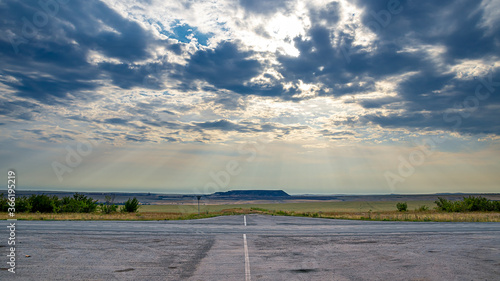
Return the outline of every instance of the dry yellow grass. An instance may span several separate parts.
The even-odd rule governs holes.
[[[500,212],[480,212],[458,213],[449,213],[433,211],[420,212],[416,211],[403,212],[391,211],[389,212],[335,212],[319,213],[317,217],[340,219],[370,220],[383,221],[417,221],[424,222],[428,221],[443,222],[500,222]],[[301,213],[300,216],[316,216],[313,214]]]
[[[425,221],[448,222],[500,222],[500,212],[480,212],[458,213],[449,213],[433,211],[426,211],[422,212],[416,211],[401,212],[395,211],[367,212],[299,212],[291,211],[242,208],[232,208],[210,212],[206,212],[199,214],[188,214],[180,212],[152,212],[130,213],[116,213],[110,214],[92,213],[88,214],[84,213],[37,214],[31,213],[18,213],[15,218],[19,220],[175,220],[192,219],[212,217],[226,215],[232,215],[256,213],[272,215],[277,215],[300,216],[339,219],[390,221]],[[0,213],[0,219],[6,219],[10,218],[7,213]]]
[[[58,214],[50,213],[17,213],[14,218],[19,220],[176,220],[191,219],[211,217],[225,215],[233,215],[253,213],[263,213],[259,211],[253,211],[249,209],[225,209],[215,212],[203,213],[199,215],[197,214],[187,214],[179,212],[151,212],[129,213],[123,213],[119,212],[110,214],[94,213],[56,213]],[[4,212],[0,212],[0,219],[4,220],[13,218],[8,216],[8,213]]]
[[[393,211],[397,210],[395,201],[361,201],[325,202],[321,201],[319,202],[285,203],[231,204],[214,204],[200,205],[201,212],[214,212],[230,208],[244,208],[242,209],[259,208],[275,211],[284,210],[288,211],[301,212],[368,212],[370,209],[372,212]],[[196,205],[142,205],[139,210],[139,212],[177,212],[187,214],[193,214],[198,212],[198,209]],[[434,201],[408,201],[408,209],[413,210],[423,205],[425,205],[431,209],[436,206]]]

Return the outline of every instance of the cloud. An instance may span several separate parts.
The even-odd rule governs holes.
[[[124,125],[128,123],[128,120],[127,120],[120,118],[110,118],[103,121],[106,123],[113,124]]]
[[[142,136],[132,135],[129,134],[125,136],[125,140],[127,141],[138,142],[156,142],[153,140],[151,140],[146,137],[141,135]]]
[[[69,142],[73,141],[75,140],[74,135],[75,137],[75,133],[66,131],[62,131],[62,130],[55,133],[49,131],[38,129],[24,129],[26,130],[22,130],[22,132],[26,132],[30,137],[35,138],[44,142],[54,143]]]
[[[221,91],[219,91],[215,97],[206,97],[204,100],[207,102],[211,102],[216,106],[222,107],[225,110],[243,110],[246,108],[246,104],[244,99],[239,95],[235,95],[234,93],[225,93]]]
[[[341,4],[338,2],[333,1],[325,5],[320,7],[312,8],[310,11],[310,19],[314,24],[315,25],[321,24],[321,21],[326,21],[327,24],[331,26],[332,25],[336,25],[340,19]]]
[[[249,132],[264,132],[273,131],[279,128],[269,124],[259,124],[252,122],[247,121],[243,121],[239,123],[234,123],[227,120],[222,119],[220,120],[214,121],[198,122],[200,123],[194,122],[193,124],[197,127],[204,130],[213,130],[226,131]]]
[[[242,94],[247,94],[253,90],[244,84],[262,71],[262,65],[257,60],[249,58],[253,52],[239,50],[237,44],[233,42],[222,42],[213,50],[199,50],[191,56],[185,70],[185,78],[189,84],[197,80],[205,81],[217,88],[227,89]]]
[[[276,13],[277,11],[284,10],[293,2],[289,0],[278,0],[274,1],[258,0],[239,0],[239,5],[247,11],[252,13],[263,14],[267,15]]]
[[[220,120],[216,121],[210,121],[198,123],[193,123],[200,128],[205,129],[215,129],[225,131],[240,130],[243,128],[242,127],[226,120]]]
[[[442,58],[449,61],[466,58],[470,59],[495,54],[498,43],[499,35],[491,33],[491,29],[483,25],[485,11],[481,1],[453,1],[429,2],[401,1],[401,13],[391,14],[389,20],[384,20],[382,15],[387,9],[387,2],[365,1],[357,1],[358,5],[364,9],[363,18],[363,23],[368,26],[370,22],[380,23],[377,30],[377,41],[393,41],[399,38],[406,38],[408,44],[424,44],[445,46],[445,51]],[[490,27],[494,30],[498,30],[498,27]],[[377,14],[381,17],[377,20]]]
[[[0,114],[18,122],[35,122],[44,115],[56,124],[69,119],[72,124],[87,124],[107,126],[128,135],[123,139],[133,141],[164,141],[205,140],[221,131],[233,134],[271,133],[278,138],[314,125],[322,129],[324,120],[334,120],[334,126],[382,127],[388,136],[396,129],[457,131],[466,134],[500,134],[497,118],[500,99],[493,91],[487,99],[480,100],[475,111],[465,108],[479,85],[489,91],[490,87],[481,84],[489,70],[493,81],[499,81],[499,29],[492,11],[493,1],[390,2],[384,1],[263,1],[164,3],[119,4],[109,1],[68,2],[35,31],[36,36],[26,38],[25,18],[32,22],[34,14],[42,10],[37,2],[2,1],[0,12],[0,58],[2,65],[0,80],[1,95]],[[306,107],[325,98],[331,100],[336,109]],[[344,128],[320,133],[331,138]],[[400,3],[396,13],[388,7],[388,3]],[[143,140],[126,130],[148,134]],[[117,136],[103,129],[103,137],[112,138]],[[20,42],[17,54],[10,41]],[[277,118],[290,110],[290,119]],[[186,133],[182,137],[169,135],[176,132]],[[444,117],[447,112],[450,120],[461,120],[448,123]]]
[[[143,65],[120,63],[109,63],[105,62],[99,64],[98,67],[101,72],[108,74],[111,79],[113,84],[123,89],[130,89],[136,87],[148,89],[163,89],[164,85],[161,78],[162,73],[168,70],[171,66],[164,63],[151,63]]]
[[[267,133],[271,132],[276,134],[276,138],[280,138],[293,132],[307,129],[307,126],[296,126],[284,125],[273,123],[258,123],[251,121],[243,120],[237,123],[222,119],[221,120],[201,122],[195,122],[191,123],[196,127],[192,129],[194,129],[202,132],[213,131],[225,132],[248,133]]]
[[[158,44],[150,33],[136,22],[125,18],[116,11],[99,1],[71,2],[66,5],[58,5],[59,10],[47,18],[47,23],[39,28],[33,25],[38,22],[30,22],[36,13],[40,14],[43,10],[38,6],[38,2],[25,2],[7,1],[3,4],[0,22],[5,36],[0,36],[0,58],[4,64],[4,73],[15,79],[2,82],[16,91],[17,96],[35,99],[43,103],[52,104],[71,97],[79,97],[84,91],[86,95],[105,84],[103,80],[108,76],[116,86],[126,89],[136,86],[147,88],[161,88],[161,83],[151,84],[143,82],[149,74],[147,70],[159,63],[140,65],[134,63],[151,57],[149,48],[154,44]],[[96,56],[104,62],[94,63],[88,59]],[[33,37],[25,30],[30,30],[27,26],[35,27],[32,32]]]
[[[336,33],[329,27],[318,20],[319,16],[311,12],[310,16],[316,18],[305,36],[300,36],[294,39],[295,47],[300,51],[300,55],[296,57],[282,55],[277,58],[281,64],[281,73],[286,81],[295,81],[299,79],[307,83],[320,84],[321,88],[318,95],[335,96],[349,95],[354,96],[371,94],[378,92],[377,82],[405,73],[412,74],[396,82],[396,86],[390,96],[378,94],[376,98],[362,98],[355,101],[366,109],[381,111],[377,113],[366,113],[366,120],[386,128],[416,128],[426,130],[455,130],[465,133],[488,133],[499,134],[497,122],[485,116],[494,115],[499,101],[495,96],[479,103],[477,110],[467,118],[460,117],[462,125],[458,126],[443,120],[443,115],[447,110],[451,110],[473,98],[479,80],[472,81],[458,78],[456,73],[449,70],[465,60],[487,63],[491,59],[498,61],[499,33],[492,33],[483,23],[483,10],[479,1],[473,3],[468,1],[438,3],[415,3],[402,1],[400,13],[389,13],[386,2],[366,1],[358,1],[357,6],[363,10],[361,22],[365,28],[371,28],[375,35],[365,47],[356,44],[356,36],[339,26],[341,31]],[[493,74],[493,81],[498,81],[498,66],[490,68]],[[379,28],[372,28],[375,22]],[[400,111],[392,114],[391,110]]]
[[[28,120],[34,120],[33,115],[34,117],[34,112],[38,113],[41,109],[39,105],[28,101],[23,101],[19,100],[15,101],[10,101],[0,100],[0,115],[8,116],[15,119]]]

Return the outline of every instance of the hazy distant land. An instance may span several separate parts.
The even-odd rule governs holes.
[[[218,192],[206,195],[202,195],[201,202],[211,205],[238,204],[258,204],[316,202],[336,202],[363,201],[433,201],[440,197],[452,200],[457,200],[469,195],[476,196],[481,196],[493,200],[500,200],[500,193],[447,193],[425,194],[414,194],[410,195],[404,194],[371,195],[290,195],[282,190],[232,190],[224,192]],[[114,204],[120,204],[126,201],[130,198],[136,197],[142,205],[174,205],[197,204],[196,194],[172,194],[150,193],[138,192],[134,193],[118,192],[77,192],[102,202],[106,201],[104,197],[110,195],[114,196]],[[28,196],[35,194],[55,195],[59,197],[71,196],[76,192],[48,191],[17,191],[16,196]]]

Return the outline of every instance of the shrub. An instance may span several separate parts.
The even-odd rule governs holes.
[[[75,212],[80,212],[80,206],[77,201],[71,199],[73,198],[69,197],[64,197],[61,199],[61,203],[60,212],[68,213]]]
[[[105,203],[101,203],[100,205],[101,209],[101,212],[108,214],[116,212],[118,210],[118,206],[114,204],[113,205],[114,197],[108,195],[106,196],[105,197]]]
[[[3,194],[4,193],[0,194],[0,211],[3,212],[7,212],[9,207],[11,207],[8,204],[8,200],[6,196],[5,198]]]
[[[42,194],[33,194],[28,198],[25,196],[20,196],[15,199],[15,211],[18,212],[47,213],[56,213],[60,212],[73,213],[89,213],[94,212],[98,209],[97,201],[98,201],[79,193],[75,193],[72,197],[64,197],[60,199],[56,196],[50,196]],[[110,197],[107,199],[106,206],[102,207],[103,212],[108,213],[116,212],[119,207],[111,203],[114,198]],[[0,211],[7,212],[9,207],[7,198],[0,194]]]
[[[425,205],[423,205],[419,207],[418,211],[423,212],[424,211],[428,211],[429,209],[430,208]]]
[[[438,197],[438,201],[437,199],[435,202],[437,206],[437,210],[446,211],[450,212],[454,211],[454,203],[444,198]]]
[[[438,201],[437,199],[435,202],[437,206],[437,210],[451,212],[455,212],[466,211],[463,209],[463,205],[461,201],[453,201],[438,197]]]
[[[100,205],[101,209],[101,212],[106,214],[110,214],[118,211],[118,206],[113,204],[111,204],[101,203]]]
[[[31,205],[31,212],[37,212],[44,213],[57,212],[59,208],[58,199],[56,196],[50,197],[44,194],[38,195],[33,194],[28,200]]]
[[[20,196],[15,198],[15,212],[27,212],[31,211],[32,206],[29,200],[26,196]],[[3,212],[8,212],[8,208],[10,208],[8,197],[4,197],[3,194],[0,194],[0,211]]]
[[[277,215],[284,216],[288,216],[289,214],[288,212],[281,210],[279,210],[274,213]],[[307,214],[305,213],[303,213],[304,216],[308,216],[308,212]]]
[[[58,211],[68,213],[90,213],[96,211],[97,207],[96,202],[98,201],[78,193],[74,193],[73,197],[64,197],[57,201]]]
[[[16,200],[15,210],[20,213],[23,212],[29,212],[32,210],[32,206],[29,199],[25,196],[20,196],[22,197],[17,197]]]
[[[74,202],[75,201],[79,203],[80,208],[79,212],[86,213],[90,213],[96,211],[97,207],[97,204],[96,204],[98,200],[95,200],[82,194],[76,193],[75,193],[73,197]]]
[[[398,202],[396,205],[397,208],[399,212],[407,211],[407,204],[406,202],[400,203],[402,202]]]
[[[139,207],[139,202],[135,197],[132,199],[129,198],[125,203],[121,210],[123,212],[127,212],[131,213],[133,212],[137,212],[140,206]]]
[[[480,196],[478,197],[469,196],[464,198],[460,201],[452,201],[439,197],[435,202],[437,205],[437,210],[451,212],[456,212],[479,211],[500,211],[500,201],[492,201],[486,198]]]
[[[465,197],[463,198],[462,207],[464,210],[471,211],[493,211],[494,207],[490,200],[486,198],[480,196],[478,197],[468,196],[470,197]]]

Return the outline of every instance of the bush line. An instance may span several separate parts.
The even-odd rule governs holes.
[[[90,213],[99,212],[107,214],[118,212],[118,206],[113,203],[110,196],[106,196],[106,202],[104,203],[97,204],[98,199],[93,199],[82,194],[76,193],[71,197],[67,196],[60,199],[56,196],[50,196],[43,194],[34,194],[29,197],[23,196],[17,197],[15,201],[15,212],[18,213]],[[123,212],[137,212],[140,206],[138,201],[135,197],[132,199],[128,199],[119,211]],[[0,193],[0,212],[7,212],[10,207],[8,204],[9,200]]]

